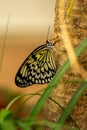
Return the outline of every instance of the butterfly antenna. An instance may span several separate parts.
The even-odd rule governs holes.
[[[53,44],[53,47],[57,42],[56,40]]]
[[[46,42],[48,39],[50,29],[50,25],[48,28],[47,36],[46,37]]]

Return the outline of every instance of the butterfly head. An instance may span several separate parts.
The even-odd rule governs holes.
[[[53,47],[53,43],[52,45],[51,41],[47,40],[46,43],[47,48],[50,49]]]

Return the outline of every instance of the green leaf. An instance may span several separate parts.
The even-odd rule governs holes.
[[[12,112],[11,112],[7,110],[3,109],[2,111],[1,109],[0,116],[0,130],[16,130],[16,128],[13,122],[12,117]]]
[[[4,109],[0,111],[0,122],[3,122],[5,120],[10,120],[12,117],[12,112],[9,111],[5,109]]]

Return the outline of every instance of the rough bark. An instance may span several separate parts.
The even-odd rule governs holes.
[[[69,20],[67,20],[67,11],[70,5],[70,1],[72,0],[56,0],[55,9],[54,31],[55,42],[56,40],[57,42],[57,44],[55,46],[56,49],[55,52],[57,67],[58,68],[63,64],[68,57],[70,58],[71,56],[71,62],[73,62],[72,59],[75,58],[72,53],[78,44],[87,37],[87,0],[80,0],[76,1],[72,14]],[[86,78],[87,80],[87,48],[79,57],[75,62],[71,67],[71,68],[65,75],[62,80],[62,81],[67,80],[83,79]],[[64,83],[55,88],[53,92],[51,93],[51,97],[61,104],[64,108],[65,108],[72,96],[75,92],[81,83],[80,82],[78,83],[74,83],[64,84]],[[86,130],[87,128],[87,91],[85,91],[82,96],[81,98],[74,108],[71,114],[74,119],[77,123],[81,130]],[[43,116],[47,119],[51,121],[56,122],[56,121],[60,116],[62,112],[61,108],[59,108],[56,104],[51,101],[47,100],[43,110]],[[75,126],[69,118],[65,123],[68,123],[68,125]],[[49,128],[45,127],[44,129],[46,130],[50,130]]]

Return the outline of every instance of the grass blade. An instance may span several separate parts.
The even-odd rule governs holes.
[[[70,101],[62,114],[58,120],[53,130],[58,130],[56,129],[61,130],[61,128],[64,122],[74,107],[75,105],[78,101],[82,95],[83,93],[87,88],[87,81],[86,81],[82,82],[82,83],[76,92],[73,96],[71,100]],[[59,128],[57,124],[61,124],[61,125]]]
[[[4,39],[3,44],[2,51],[0,59],[0,73],[1,71],[2,63],[4,55],[5,48],[6,44],[6,41],[8,29],[10,19],[10,15],[9,14],[8,18],[5,31]]]
[[[53,81],[52,79],[48,86],[45,90],[41,97],[40,98],[37,102],[33,109],[32,110],[29,117],[27,118],[27,122],[31,123],[30,122],[32,123],[35,119],[38,113],[39,113],[43,106],[46,100],[52,91],[58,84],[60,80],[63,76],[68,70],[70,67],[70,62],[68,59],[64,64],[57,72],[53,79]],[[82,42],[75,50],[76,57],[80,55],[81,53],[81,51],[82,53],[84,49],[87,48],[87,38],[83,41]]]

